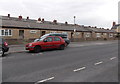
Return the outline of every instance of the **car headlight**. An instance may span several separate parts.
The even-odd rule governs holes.
[[[32,44],[29,44],[29,46],[32,46]]]

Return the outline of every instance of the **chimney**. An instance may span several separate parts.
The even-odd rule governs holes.
[[[9,19],[10,18],[10,14],[8,14]]]
[[[116,24],[116,22],[113,22],[113,26],[117,25]]]
[[[65,24],[66,25],[69,23],[66,21]]]
[[[29,20],[29,16],[28,15],[27,20]]]
[[[44,18],[42,18],[42,22],[44,23]]]
[[[38,21],[41,21],[41,18],[38,18]]]
[[[23,19],[22,18],[21,14],[19,17],[19,20]]]
[[[57,24],[57,20],[53,20],[53,23]]]

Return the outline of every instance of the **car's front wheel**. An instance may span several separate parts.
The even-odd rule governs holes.
[[[35,46],[34,51],[36,53],[40,52],[41,51],[41,47],[39,46]]]

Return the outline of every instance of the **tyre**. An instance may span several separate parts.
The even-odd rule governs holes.
[[[2,49],[0,52],[0,57],[3,57],[4,55],[4,51]]]
[[[65,46],[64,45],[60,45],[60,49],[59,47],[60,50],[64,50]]]
[[[35,46],[34,51],[36,53],[40,52],[41,51],[41,47],[39,46]]]

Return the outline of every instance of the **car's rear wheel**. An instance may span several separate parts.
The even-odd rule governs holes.
[[[34,51],[36,53],[40,52],[41,51],[41,47],[39,46],[35,46]]]
[[[58,49],[63,50],[65,49],[65,46],[64,45],[60,45],[60,48]]]

